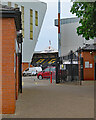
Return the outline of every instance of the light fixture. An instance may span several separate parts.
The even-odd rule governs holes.
[[[91,56],[93,52],[94,51],[90,51]]]

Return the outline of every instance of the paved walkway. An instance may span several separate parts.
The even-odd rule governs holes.
[[[51,84],[50,84],[48,80],[37,80],[36,78],[34,82],[34,78],[30,77],[24,77],[23,80],[23,93],[19,95],[19,99],[17,100],[16,111],[15,115],[6,115],[3,117],[22,118],[93,118],[94,116],[94,86],[92,85],[82,85],[84,86],[76,85],[60,84],[56,85],[55,83]]]

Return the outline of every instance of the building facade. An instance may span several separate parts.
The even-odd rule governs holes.
[[[79,79],[87,81],[85,80],[89,81],[87,80],[96,80],[96,44],[91,44],[89,45],[88,45],[82,48],[83,49],[78,49],[79,57]]]
[[[79,18],[75,17],[76,18],[69,18],[61,19],[61,47],[60,45],[61,49],[61,56],[63,63],[71,61],[69,57],[66,62],[66,55],[67,57],[68,55],[72,50],[75,53],[76,57],[77,57],[79,58],[79,62],[78,60],[77,58],[77,62],[77,63],[79,70],[79,72],[77,68],[79,79],[84,80],[95,80],[96,78],[96,73],[95,75],[96,70],[95,65],[96,47],[95,48],[96,39],[85,40],[82,36],[78,36],[77,32],[77,28],[78,28],[80,24],[79,23]],[[58,26],[58,21],[56,18],[55,22],[55,26],[59,27]],[[79,57],[78,56],[78,52],[77,51],[80,47],[82,51],[81,54],[79,51]],[[74,59],[72,58],[73,59],[71,63],[69,64],[74,64]],[[72,67],[71,73],[74,69]],[[92,55],[91,53],[92,51]]]
[[[22,32],[23,38],[22,53],[22,59],[23,63],[22,65],[24,70],[27,66],[28,67],[31,62],[31,61],[35,47],[38,40],[39,35],[43,22],[47,7],[47,4],[43,2],[37,0],[29,1],[23,0],[23,2],[11,2],[11,1],[3,4],[6,4],[11,7],[19,7],[22,14],[21,17],[22,15]]]
[[[0,109],[0,113],[5,114],[14,114],[15,112],[16,105],[16,101],[18,98],[18,93],[21,92],[22,82],[20,79],[22,77],[21,70],[22,72],[21,65],[21,61],[23,61],[23,66],[27,68],[29,65],[29,64],[31,61],[35,46],[37,42],[38,38],[41,28],[45,14],[47,7],[48,6],[44,3],[36,0],[33,2],[2,2],[3,5],[0,6],[0,45],[0,52],[1,56],[0,63],[1,70],[0,72],[1,76],[0,83],[0,93],[0,98],[1,102]],[[17,26],[21,26],[22,24],[22,28],[21,28]],[[22,36],[20,38],[20,36],[22,32]],[[23,44],[21,44],[22,42],[23,40]],[[17,14],[20,13],[19,15]],[[22,57],[21,55],[22,52]]]
[[[83,38],[82,36],[78,36],[76,28],[79,26],[79,18],[75,18],[77,17],[73,18],[69,18],[61,19],[61,56],[65,56],[69,54],[68,53],[72,50],[74,52],[80,47],[82,47],[86,44],[90,44],[94,43],[94,40],[88,40],[88,41]],[[55,20],[55,26],[58,26],[58,20]]]
[[[21,74],[21,71],[19,71],[19,66],[18,62],[19,58],[16,52],[16,44],[17,42],[19,48],[19,41],[17,39],[17,31],[20,31],[21,29],[21,12],[17,9],[11,8],[7,6],[4,6],[0,5],[0,55],[1,59],[0,60],[0,68],[1,66],[0,73],[0,78],[1,76],[0,83],[0,105],[0,114],[13,114],[15,112],[15,108],[16,100],[18,95],[19,89],[19,74]]]

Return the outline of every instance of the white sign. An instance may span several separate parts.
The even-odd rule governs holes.
[[[66,70],[66,65],[62,65],[64,64],[60,65],[60,69],[62,70]]]
[[[62,65],[60,65],[60,71],[62,69]]]
[[[92,64],[90,64],[90,68],[92,68]]]
[[[66,70],[66,65],[64,65],[64,70]]]
[[[89,68],[89,61],[86,61],[85,64],[85,68]]]

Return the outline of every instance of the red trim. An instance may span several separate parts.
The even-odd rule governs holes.
[[[60,33],[60,13],[58,13],[58,33]]]

